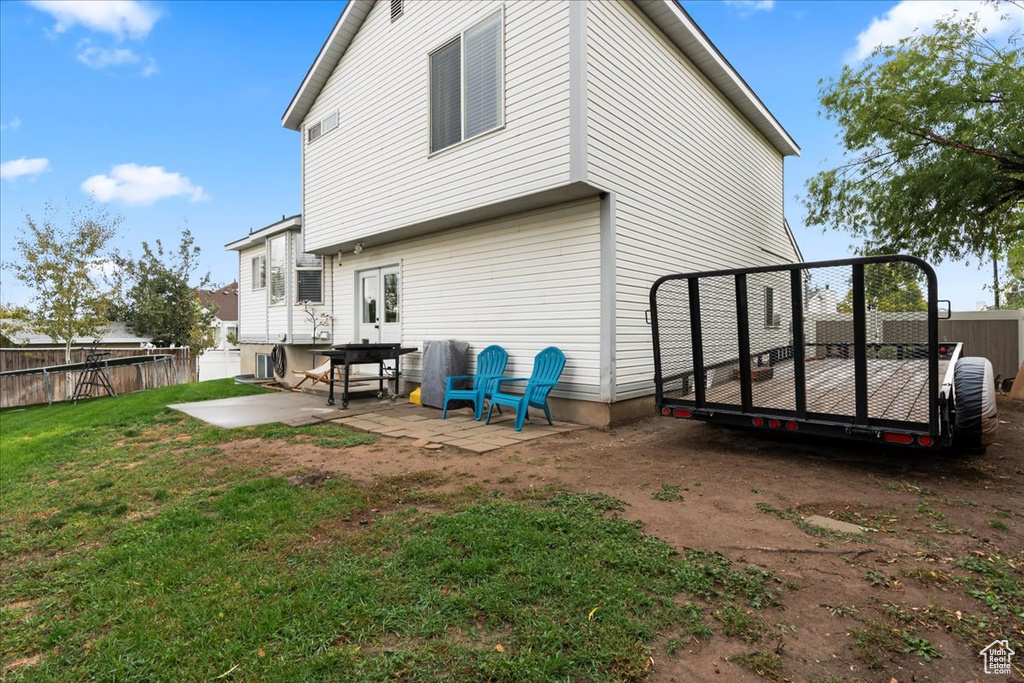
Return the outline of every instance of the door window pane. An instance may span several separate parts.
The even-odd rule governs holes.
[[[397,323],[399,320],[399,293],[398,289],[399,278],[397,273],[384,274],[384,323]]]
[[[362,299],[362,322],[367,323],[375,323],[377,320],[377,308],[378,280],[376,276],[367,276],[362,279],[363,286]]]

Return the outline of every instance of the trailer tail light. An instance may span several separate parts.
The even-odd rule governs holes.
[[[673,413],[675,417],[684,418],[692,418],[692,413],[690,410],[680,409],[674,409]]]
[[[790,421],[786,423],[786,429],[790,431],[797,431],[798,429],[798,423],[793,421]]]
[[[778,429],[781,425],[781,421],[777,419],[770,419],[768,424],[770,428],[774,429]]]
[[[758,427],[759,428],[764,426],[764,421],[761,417],[756,417],[752,419],[752,423],[754,427]]]
[[[917,441],[920,446],[925,447],[931,447],[934,443],[934,439],[929,436],[920,436]]]
[[[662,408],[661,413],[664,416],[671,416],[672,412],[670,408],[666,407]]]
[[[883,433],[883,440],[889,443],[904,444],[911,444],[914,442],[914,438],[910,435],[897,433]]]

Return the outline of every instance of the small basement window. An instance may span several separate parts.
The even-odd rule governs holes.
[[[255,378],[260,379],[271,379],[274,377],[273,364],[271,360],[270,354],[263,354],[257,353],[255,356]]]

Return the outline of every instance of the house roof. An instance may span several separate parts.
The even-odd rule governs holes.
[[[238,282],[232,282],[231,284],[216,290],[199,290],[198,295],[203,306],[209,310],[216,310],[216,317],[222,321],[238,321]]]
[[[246,248],[260,243],[268,237],[275,234],[289,230],[297,230],[301,228],[301,214],[297,214],[289,217],[282,216],[281,220],[269,225],[254,231],[250,229],[249,235],[241,239],[229,243],[225,245],[225,250],[234,250],[239,251]]]
[[[799,155],[799,146],[694,21],[676,0],[633,0],[636,5],[762,134],[782,155]],[[376,0],[349,0],[342,13],[281,118],[283,127],[297,131],[372,8]]]
[[[141,344],[151,342],[152,336],[140,336],[128,328],[125,323],[116,321],[106,324],[96,337],[76,337],[71,343],[76,346],[90,344],[98,337],[103,344]],[[18,345],[45,346],[55,345],[61,343],[46,335],[25,329],[23,330],[13,330],[6,333],[11,342]],[[10,324],[15,324],[19,321],[9,320],[1,321]]]

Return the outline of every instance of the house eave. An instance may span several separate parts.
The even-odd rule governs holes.
[[[680,50],[753,125],[783,156],[799,156],[800,148],[784,128],[703,31],[682,7],[678,0],[633,0],[636,5]]]
[[[783,156],[800,155],[800,148],[779,122],[676,0],[632,0],[636,5],[722,93]],[[282,118],[283,127],[300,132],[303,121],[375,3],[375,0],[350,0],[346,6],[292,99]]]
[[[351,235],[343,240],[311,249],[309,253],[331,256],[340,253],[351,253],[358,242],[365,249],[431,233],[523,212],[583,199],[600,196],[605,190],[585,182],[572,182],[462,211],[373,233]]]
[[[268,237],[278,233],[293,230],[300,230],[302,225],[301,214],[296,215],[282,219],[282,220],[253,232],[243,238],[236,240],[225,245],[225,250],[229,250],[240,251],[262,242]]]
[[[302,123],[310,109],[374,4],[376,0],[349,0],[328,38],[324,43],[282,117],[282,127],[297,131],[301,130]]]

